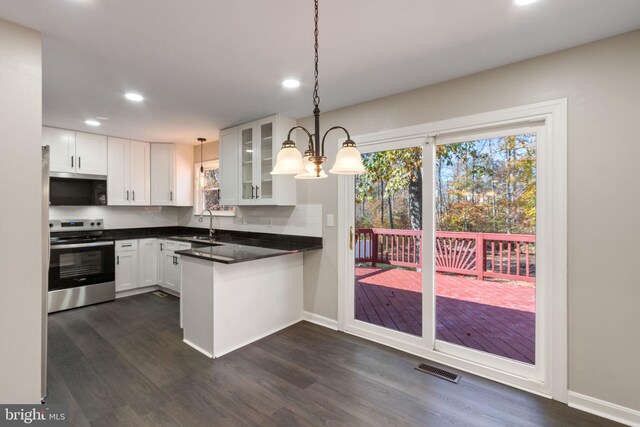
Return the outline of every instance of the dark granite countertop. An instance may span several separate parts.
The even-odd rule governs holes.
[[[101,235],[96,237],[95,240],[120,240],[150,238],[161,238],[192,243],[192,249],[176,251],[176,254],[229,264],[320,249],[322,248],[322,238],[316,237],[247,232],[228,230],[216,230],[213,242],[208,240],[208,229],[191,227],[167,226],[169,227],[156,227],[103,230]],[[63,238],[67,233],[51,233]]]
[[[260,233],[227,233],[218,230],[213,240],[195,240],[187,236],[175,236],[168,238],[174,240],[187,241],[193,244],[191,249],[176,251],[176,254],[228,264],[250,261],[265,258],[304,252],[322,248],[322,239],[297,236],[275,235]]]

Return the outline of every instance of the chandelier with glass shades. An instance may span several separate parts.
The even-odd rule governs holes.
[[[357,149],[347,130],[340,126],[334,126],[327,130],[321,139],[319,138],[320,132],[320,112],[319,105],[320,99],[318,93],[319,86],[318,75],[318,0],[315,0],[315,15],[314,19],[315,27],[314,35],[315,39],[314,49],[315,53],[315,73],[314,71],[315,81],[313,96],[315,133],[311,134],[307,129],[301,126],[296,126],[289,130],[287,140],[283,142],[282,147],[277,157],[276,164],[271,174],[276,175],[295,175],[295,179],[319,179],[328,177],[323,168],[323,164],[326,160],[324,143],[328,133],[339,128],[346,133],[347,138],[342,147],[337,154],[335,163],[330,172],[335,174],[356,175],[366,173],[366,169],[363,165],[360,153]],[[308,148],[305,152],[303,157],[296,147],[295,143],[291,138],[292,132],[298,129],[302,130],[308,137]]]

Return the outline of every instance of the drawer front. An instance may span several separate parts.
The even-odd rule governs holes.
[[[134,251],[138,249],[138,241],[136,240],[120,240],[115,242],[115,251],[118,252],[130,251]]]

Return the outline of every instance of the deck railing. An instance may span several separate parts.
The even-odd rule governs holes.
[[[436,271],[475,276],[481,281],[484,277],[535,282],[536,270],[535,235],[515,234],[451,232],[436,231],[435,262]],[[421,230],[404,230],[369,228],[361,228],[356,230],[356,262],[376,264],[387,264],[404,267],[421,268],[422,234]]]

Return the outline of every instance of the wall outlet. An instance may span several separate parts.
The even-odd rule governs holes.
[[[327,227],[333,227],[334,225],[334,215],[332,214],[327,214],[327,216],[326,223]]]

